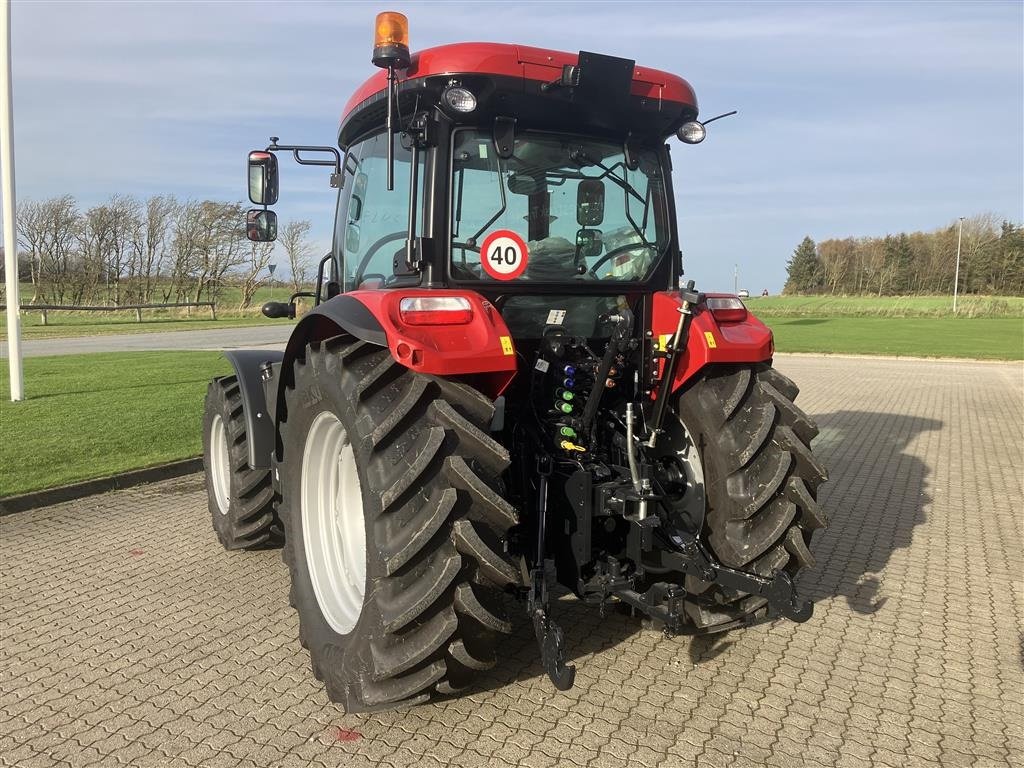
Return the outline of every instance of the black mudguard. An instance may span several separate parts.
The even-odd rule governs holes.
[[[344,295],[339,295],[317,306],[298,322],[288,341],[279,370],[275,365],[274,410],[275,419],[272,434],[276,451],[276,428],[285,412],[284,391],[283,383],[290,387],[293,383],[293,363],[297,358],[304,357],[306,347],[310,342],[331,338],[340,334],[347,334],[357,339],[387,348],[387,337],[383,328],[366,306],[357,299]]]
[[[270,381],[270,387],[266,389],[260,371],[267,363],[277,369],[284,357],[284,352],[273,350],[231,350],[223,353],[233,367],[240,386],[248,440],[248,463],[251,469],[269,469],[276,446],[276,426],[275,411],[267,407],[267,402],[276,403],[276,383],[280,377],[275,375]],[[268,397],[268,389],[272,395]]]

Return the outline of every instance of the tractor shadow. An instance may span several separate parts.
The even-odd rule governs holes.
[[[942,429],[943,421],[886,413],[841,411],[827,414],[812,414],[822,431],[813,443],[815,453],[829,469],[830,480],[820,488],[819,499],[830,520],[828,529],[816,535],[812,547],[818,566],[797,578],[801,594],[815,602],[842,596],[853,613],[870,614],[883,610],[886,603],[880,575],[895,551],[910,546],[915,528],[926,522],[926,506],[932,501],[927,489],[933,470],[919,458],[907,452],[910,445],[921,434]],[[588,658],[625,643],[645,630],[639,617],[631,617],[626,610],[609,607],[604,617],[563,591],[552,604],[552,616],[565,632],[567,661],[585,665]],[[479,685],[484,691],[545,677],[532,627],[522,604],[510,600],[507,607],[513,627],[512,636],[502,646],[497,665],[480,679]],[[728,652],[737,639],[734,632],[690,636],[678,646],[695,666]]]
[[[886,602],[880,576],[895,551],[911,546],[915,528],[927,521],[926,509],[932,500],[928,488],[933,469],[907,449],[921,434],[941,430],[944,422],[934,419],[888,413],[840,411],[826,414],[812,414],[821,430],[811,447],[828,468],[831,478],[819,490],[819,500],[829,519],[828,529],[816,535],[812,547],[818,566],[798,578],[801,591],[814,602],[840,596],[856,614],[873,614],[883,609]]]

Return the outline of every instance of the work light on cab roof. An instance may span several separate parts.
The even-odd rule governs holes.
[[[818,430],[793,402],[797,387],[772,368],[773,335],[734,294],[701,293],[683,275],[670,144],[704,142],[711,119],[701,121],[694,89],[682,77],[616,56],[497,43],[458,43],[411,52],[408,19],[386,11],[376,17],[371,61],[378,69],[348,99],[331,145],[271,144],[249,156],[249,238],[265,242],[277,236],[278,152],[289,152],[300,165],[328,165],[337,194],[332,248],[319,264],[314,291],[263,306],[266,316],[296,318],[296,298],[308,295],[313,306],[296,324],[284,351],[231,351],[235,375],[216,380],[209,390],[204,420],[207,484],[214,527],[225,547],[249,550],[285,540],[301,638],[330,697],[351,712],[414,704],[461,690],[502,657],[500,644],[512,630],[503,598],[519,598],[534,629],[543,668],[558,689],[570,688],[575,676],[550,595],[559,585],[600,610],[618,602],[670,633],[708,634],[777,618],[809,620],[813,606],[797,594],[792,577],[813,563],[809,537],[827,521],[815,498],[826,473],[808,445]]]

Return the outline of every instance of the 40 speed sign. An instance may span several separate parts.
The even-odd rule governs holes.
[[[482,242],[480,254],[482,268],[491,277],[498,280],[510,280],[518,277],[525,271],[528,261],[528,249],[526,243],[521,236],[510,230],[497,230],[486,237]]]

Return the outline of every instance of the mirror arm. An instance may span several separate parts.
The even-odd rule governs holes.
[[[266,151],[275,152],[279,150],[284,151],[291,151],[294,159],[300,165],[329,166],[335,168],[330,178],[330,186],[337,189],[342,183],[341,162],[341,156],[338,149],[330,146],[300,145],[284,145],[278,144],[278,137],[272,136]],[[305,158],[301,156],[300,152],[311,152],[330,153],[334,160]]]

